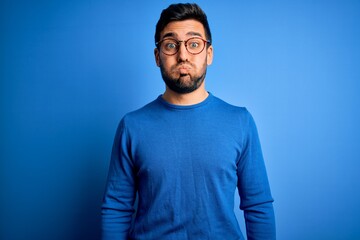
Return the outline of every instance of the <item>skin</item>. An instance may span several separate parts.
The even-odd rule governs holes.
[[[184,93],[170,89],[167,84],[163,97],[167,102],[178,105],[191,105],[199,103],[207,99],[208,93],[205,88],[205,78],[207,66],[212,64],[213,56],[213,46],[206,47],[200,54],[194,55],[190,54],[186,49],[184,44],[181,44],[179,50],[175,55],[169,56],[164,54],[156,48],[154,51],[156,64],[161,70],[165,82],[166,84],[165,78],[169,81],[178,81],[182,86],[195,88],[190,91]],[[170,22],[163,30],[160,35],[160,41],[165,37],[171,37],[180,41],[189,39],[190,37],[199,36],[206,40],[204,26],[199,21],[193,20],[186,20],[182,21],[178,21]]]

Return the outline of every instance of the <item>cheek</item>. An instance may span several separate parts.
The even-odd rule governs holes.
[[[198,62],[197,66],[199,66],[199,68],[206,68],[208,64],[208,58],[205,56],[202,60]]]
[[[177,64],[177,63],[176,59],[171,58],[167,57],[165,58],[160,58],[160,64],[167,69],[169,69]]]

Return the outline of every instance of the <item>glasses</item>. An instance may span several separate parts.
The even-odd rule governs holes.
[[[187,51],[191,54],[195,55],[201,53],[204,49],[207,43],[209,44],[212,43],[208,40],[205,40],[196,36],[185,41],[179,41],[175,39],[171,38],[167,38],[160,41],[156,43],[156,46],[166,55],[170,55],[168,56],[174,55],[178,52],[180,48],[180,44],[183,42]]]

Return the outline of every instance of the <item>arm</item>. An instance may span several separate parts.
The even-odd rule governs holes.
[[[103,198],[102,211],[102,239],[107,240],[116,239],[123,240],[127,239],[134,211],[134,203],[136,191],[135,188],[135,180],[133,168],[133,162],[131,158],[128,141],[129,141],[126,130],[124,126],[124,120],[122,120],[117,130],[112,151],[109,171],[105,193]]]
[[[273,202],[262,153],[259,139],[255,123],[249,112],[245,119],[245,124],[249,127],[244,131],[243,144],[243,149],[238,164],[237,172],[238,178],[238,189],[241,201],[240,209],[244,211],[244,215],[246,226],[246,230],[248,239],[255,240],[276,239],[275,220],[272,202]]]

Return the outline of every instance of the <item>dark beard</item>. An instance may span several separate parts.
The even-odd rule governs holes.
[[[163,79],[167,87],[173,91],[177,93],[182,94],[190,93],[196,90],[200,87],[204,80],[206,75],[206,68],[203,75],[192,77],[187,74],[182,75],[181,74],[179,78],[171,78],[164,70],[162,65],[160,65],[161,73]],[[186,77],[186,76],[190,77],[191,80],[189,84],[184,84],[184,83],[181,79],[182,77]]]

